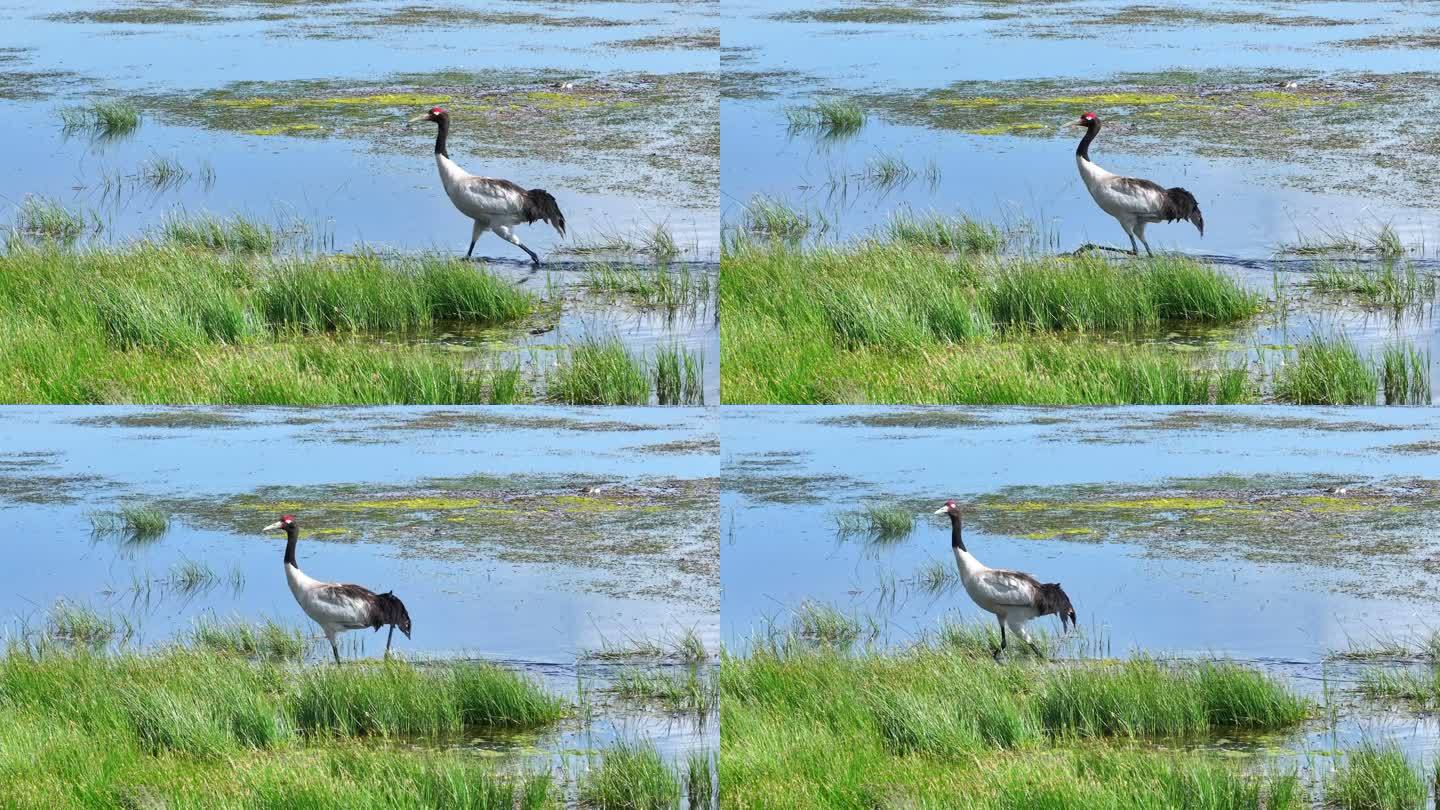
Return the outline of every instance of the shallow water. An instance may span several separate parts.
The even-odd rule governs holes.
[[[1077,608],[1081,633],[1062,654],[1220,656],[1260,665],[1316,699],[1345,693],[1364,665],[1327,661],[1327,656],[1375,638],[1421,638],[1434,626],[1435,571],[1425,564],[1438,550],[1426,529],[1431,501],[1412,486],[1438,479],[1434,456],[1404,446],[1440,440],[1440,432],[1424,409],[1225,408],[927,409],[757,407],[725,410],[722,416],[722,639],[732,649],[743,649],[758,633],[791,627],[795,609],[810,599],[862,620],[868,645],[904,647],[947,620],[989,621],[955,583],[934,594],[916,580],[931,562],[953,571],[948,520],[928,514],[951,497],[966,506],[966,544],[982,562],[1060,582]],[[1335,727],[1318,721],[1297,734],[1251,744],[1305,769],[1329,767],[1316,752],[1392,733],[1422,763],[1440,744],[1435,718],[1348,700]],[[836,516],[868,503],[899,504],[916,516],[912,534],[892,542],[840,535]],[[1288,509],[1293,502],[1316,503],[1315,508],[1281,524],[1213,530],[1202,524],[1225,514],[1184,510],[1188,498],[1222,498],[1237,508]],[[1353,543],[1330,522],[1337,514],[1365,514],[1368,509],[1383,515],[1364,542]],[[1075,502],[1077,529],[1023,506],[1033,501]],[[1033,625],[1059,633],[1052,616]],[[1403,492],[1395,502],[1363,500]],[[1133,515],[1153,513],[1153,525]]]
[[[453,512],[439,506],[404,519],[399,534],[373,522],[376,510],[355,512],[354,532],[307,533],[305,496],[322,490],[385,499],[430,480],[485,475],[520,485],[536,476],[637,486],[664,479],[703,482],[719,474],[714,450],[668,451],[648,447],[715,436],[714,412],[698,409],[546,409],[541,417],[532,409],[171,409],[10,407],[0,421],[0,446],[4,446],[0,507],[10,531],[9,565],[0,574],[0,612],[8,635],[44,629],[46,611],[60,599],[124,618],[135,630],[126,647],[161,645],[185,634],[203,616],[273,619],[319,635],[295,604],[282,575],[283,537],[259,531],[278,516],[256,509],[251,530],[219,528],[204,506],[257,491],[283,501],[285,492],[307,493],[293,509],[303,529],[297,555],[303,570],[321,579],[352,582],[401,594],[415,623],[412,640],[395,635],[395,648],[407,657],[492,660],[530,672],[557,693],[576,701],[582,681],[590,693],[602,689],[618,668],[586,660],[585,653],[634,638],[662,638],[693,630],[711,650],[718,650],[718,589],[714,569],[688,576],[651,557],[645,564],[597,553],[594,568],[567,558],[524,560],[472,539],[445,542]],[[602,706],[590,724],[572,722],[539,740],[505,740],[505,748],[556,754],[639,733],[674,755],[716,740],[714,727],[630,706]],[[136,543],[92,535],[90,514],[133,502],[172,504],[170,530],[156,541]],[[219,581],[190,591],[166,582],[173,566],[187,560],[208,565]],[[377,657],[384,649],[384,633],[344,634],[343,655]],[[713,538],[711,516],[686,529]],[[321,638],[309,654],[321,662],[329,655]]]

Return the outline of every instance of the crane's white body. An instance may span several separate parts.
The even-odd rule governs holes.
[[[1136,237],[1150,250],[1144,235],[1146,224],[1163,221],[1160,213],[1164,210],[1165,198],[1163,189],[1151,182],[1114,174],[1085,157],[1077,155],[1076,160],[1080,176],[1092,198],[1101,209],[1116,219],[1130,238],[1134,249]]]
[[[309,577],[295,565],[285,563],[286,580],[294,597],[306,615],[318,624],[327,638],[333,645],[337,634],[346,631],[371,627],[371,604],[366,600],[346,591],[354,591],[358,586],[322,582]]]
[[[1033,578],[1011,571],[987,567],[966,550],[952,546],[963,587],[972,600],[982,609],[995,615],[1000,622],[1027,642],[1033,644],[1024,626],[1040,615],[1036,606],[1038,594]]]
[[[512,230],[513,226],[524,222],[525,193],[523,189],[508,181],[474,175],[467,172],[447,156],[437,152],[435,157],[442,185],[448,197],[459,211],[473,220],[471,245],[487,229],[508,242],[527,250]]]

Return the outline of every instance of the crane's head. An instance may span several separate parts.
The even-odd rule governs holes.
[[[947,500],[945,504],[932,514],[958,515],[962,514],[962,509],[953,499]]]
[[[445,109],[439,106],[434,106],[427,112],[410,119],[408,123],[413,123],[429,121],[437,124],[448,118],[449,114]]]
[[[1079,120],[1071,123],[1069,126],[1081,128],[1088,128],[1099,125],[1099,118],[1094,112],[1084,112]]]
[[[265,527],[262,531],[266,532],[284,529],[288,533],[295,528],[295,520],[292,515],[286,514],[281,517],[280,520]]]

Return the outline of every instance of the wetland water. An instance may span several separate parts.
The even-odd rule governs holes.
[[[8,158],[0,168],[0,221],[15,222],[28,199],[56,201],[88,221],[81,246],[116,246],[159,232],[170,218],[241,215],[290,235],[282,250],[464,253],[471,223],[454,209],[440,187],[433,158],[434,125],[406,125],[406,119],[438,103],[452,110],[451,156],[468,171],[552,191],[566,215],[567,240],[542,223],[517,228],[518,236],[547,262],[542,272],[531,272],[520,250],[487,233],[474,248],[495,270],[555,306],[544,321],[478,331],[440,329],[403,338],[454,352],[475,368],[522,365],[537,380],[558,361],[555,348],[614,336],[639,357],[677,346],[703,362],[703,392],[710,403],[718,398],[718,335],[711,305],[718,244],[718,3],[602,3],[559,9],[523,1],[499,10],[486,3],[335,2],[50,4],[0,3],[8,38],[0,44],[0,111],[9,122],[0,134]],[[584,283],[591,261],[652,266],[659,257],[676,272],[708,281],[693,302],[659,311],[623,297],[598,295]],[[62,125],[61,111],[99,100],[124,100],[140,109],[140,125],[129,134],[104,138]]]
[[[967,546],[985,565],[1023,570],[1062,584],[1078,610],[1082,637],[1062,655],[1222,657],[1260,666],[1338,712],[1334,722],[1315,720],[1296,733],[1262,740],[1212,740],[1203,744],[1253,751],[1316,773],[1325,770],[1325,753],[1365,739],[1397,739],[1418,765],[1432,761],[1440,732],[1429,712],[1360,700],[1353,691],[1368,664],[1339,662],[1333,655],[1381,639],[1421,639],[1434,629],[1435,542],[1430,529],[1440,498],[1434,455],[1440,436],[1425,410],[1275,408],[1175,409],[900,409],[831,407],[727,409],[722,420],[722,638],[737,651],[772,628],[789,628],[806,601],[832,606],[860,622],[862,644],[903,648],[946,620],[987,618],[969,600],[954,577],[947,522],[929,514],[949,497],[964,505]],[[894,507],[914,520],[912,531],[883,535],[840,531],[839,519],[868,505]],[[1058,633],[1053,616],[1036,623]]]
[[[413,641],[396,634],[396,649],[410,660],[482,659],[529,673],[570,701],[586,690],[594,712],[538,736],[458,741],[523,758],[555,759],[617,740],[652,740],[669,759],[716,743],[716,724],[619,699],[607,690],[619,672],[639,665],[667,673],[677,662],[596,660],[591,654],[639,639],[671,639],[691,631],[712,651],[718,650],[717,456],[713,413],[694,409],[483,409],[170,409],[13,407],[0,422],[0,508],[9,527],[11,563],[0,576],[7,636],[43,631],[56,602],[87,606],[115,620],[126,648],[153,648],[183,636],[205,618],[279,621],[317,640],[318,629],[299,611],[282,575],[283,539],[259,531],[282,511],[294,513],[303,530],[297,555],[302,569],[321,580],[353,582],[402,596],[414,621]],[[128,505],[152,505],[170,516],[169,530],[150,541],[92,533],[92,515]],[[342,655],[375,657],[384,650],[384,635],[344,634]],[[211,572],[185,585],[181,567],[188,561]],[[328,653],[321,638],[309,654],[322,663]]]
[[[1413,4],[1336,2],[1302,7],[1214,1],[1169,11],[1119,2],[833,4],[740,2],[727,5],[724,55],[722,215],[728,227],[743,228],[746,206],[758,196],[785,202],[810,216],[810,241],[845,242],[875,234],[899,211],[967,215],[1015,229],[1021,249],[1056,253],[1090,242],[1122,246],[1126,238],[1116,222],[1093,203],[1076,173],[1073,154],[1078,132],[1064,126],[1091,109],[1106,122],[1091,156],[1110,171],[1189,189],[1199,200],[1207,224],[1203,239],[1185,222],[1151,226],[1155,248],[1186,253],[1225,268],[1272,299],[1272,316],[1202,335],[1171,330],[1117,337],[1274,366],[1310,335],[1343,334],[1368,354],[1391,344],[1410,344],[1433,357],[1438,349],[1433,285],[1400,309],[1385,310],[1345,296],[1313,294],[1309,284],[1319,263],[1277,253],[1283,246],[1375,232],[1389,224],[1408,250],[1402,261],[1433,277],[1440,222],[1434,215],[1434,176],[1440,165],[1430,100],[1437,46],[1431,19]],[[854,101],[868,114],[864,125],[850,136],[826,137],[788,127],[786,112],[827,99]],[[1380,271],[1372,253],[1354,251],[1330,257]],[[884,180],[876,166],[897,161],[906,170]]]

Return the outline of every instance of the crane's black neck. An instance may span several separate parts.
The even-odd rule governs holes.
[[[952,526],[952,548],[958,549],[962,551],[968,551],[964,544],[962,536],[962,516],[958,511],[948,513]]]
[[[287,544],[285,552],[284,564],[298,568],[298,564],[296,560],[296,547],[298,539],[298,527],[293,523],[284,526],[287,536]]]
[[[1098,119],[1089,121],[1086,126],[1087,132],[1077,146],[1076,153],[1077,157],[1089,160],[1088,150],[1089,146],[1098,133],[1100,126]]]
[[[438,127],[437,135],[435,145],[435,153],[449,158],[446,144],[448,134],[449,122],[449,115],[442,115],[437,119]]]

